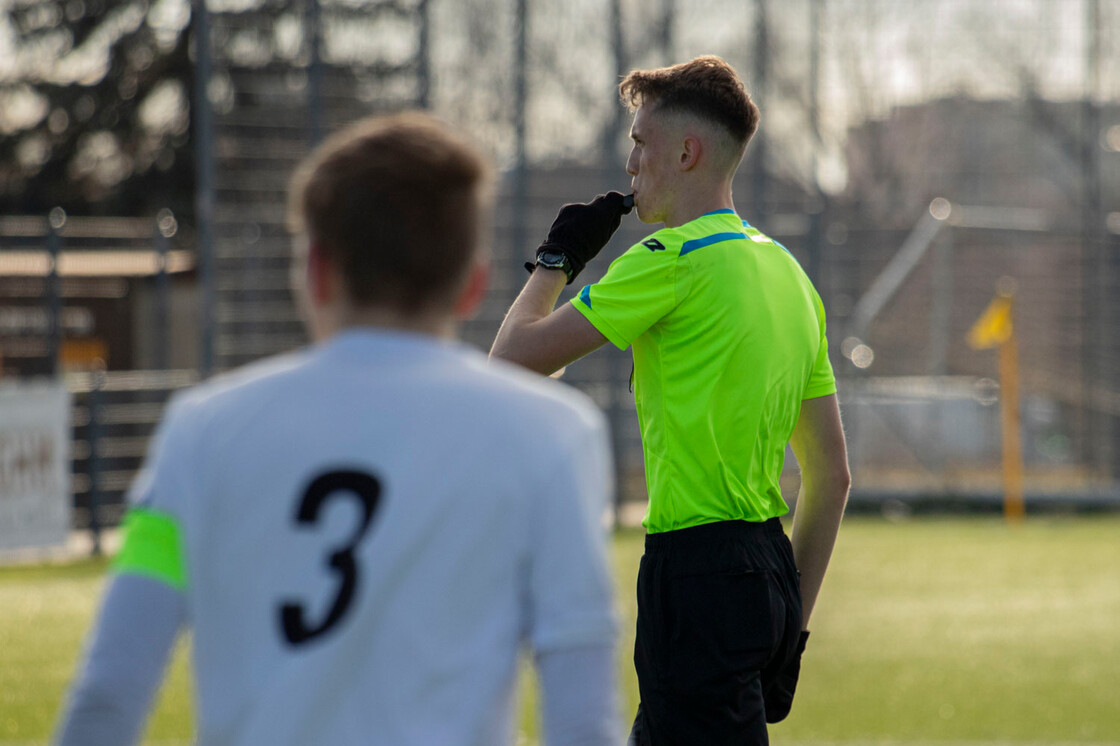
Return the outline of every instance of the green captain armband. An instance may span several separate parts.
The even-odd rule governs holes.
[[[113,564],[114,571],[120,574],[129,574],[152,578],[181,591],[187,588],[187,580],[182,550],[181,532],[177,521],[171,514],[144,508],[133,508],[127,513],[124,523],[125,536],[120,550]]]

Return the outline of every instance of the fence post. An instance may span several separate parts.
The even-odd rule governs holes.
[[[613,500],[613,525],[616,529],[622,526],[622,508],[625,501],[628,469],[625,432],[626,416],[631,396],[628,386],[623,383],[630,368],[629,354],[611,348],[607,353],[607,377],[610,388],[609,411],[615,474],[615,492]],[[626,126],[624,108],[616,102],[602,139],[602,162],[607,168],[602,174],[604,192],[614,188],[621,173],[618,162],[618,142],[620,134]],[[614,61],[614,82],[620,81],[627,72],[626,53],[621,12],[621,0],[610,0],[610,40]]]
[[[308,129],[310,146],[314,147],[323,139],[324,129],[324,111],[326,104],[324,94],[324,72],[322,58],[322,31],[321,10],[319,0],[307,0],[305,11],[305,26],[308,39],[308,50],[310,59],[307,67],[308,83],[307,89],[308,97]]]
[[[213,226],[216,201],[214,181],[213,112],[209,92],[212,70],[209,18],[206,0],[192,0],[192,23],[195,40],[196,57],[195,82],[192,110],[195,139],[196,171],[196,205],[198,272],[201,291],[200,307],[200,373],[204,379],[214,373],[216,288]]]
[[[515,144],[515,159],[513,177],[512,255],[519,259],[526,251],[526,241],[528,201],[527,196],[527,114],[528,92],[528,7],[527,0],[517,0],[516,7],[514,90],[514,108],[513,117]],[[516,261],[510,264],[518,280],[521,276],[520,267]],[[520,283],[515,279],[513,286],[518,287]]]
[[[931,376],[945,376],[948,372],[948,356],[952,340],[952,317],[954,290],[953,263],[953,231],[945,230],[934,245],[932,289],[933,297],[931,305],[929,354],[927,370]]]
[[[662,16],[660,34],[660,43],[664,64],[668,66],[678,63],[674,55],[674,31],[676,12],[676,0],[662,0],[661,5]]]
[[[765,106],[768,101],[768,85],[771,47],[767,0],[755,0],[756,13],[751,95],[752,99],[760,106]],[[752,203],[750,221],[762,225],[766,225],[765,218],[767,206],[768,174],[767,170],[769,139],[764,130],[753,137],[753,163],[750,171],[752,175],[751,196]]]
[[[420,24],[417,65],[418,79],[417,105],[423,109],[430,108],[431,101],[431,17],[429,0],[421,0],[417,9],[419,16]]]
[[[90,372],[90,389],[87,401],[89,420],[87,428],[87,440],[89,444],[88,474],[89,480],[89,524],[92,541],[92,556],[100,556],[102,552],[101,541],[101,526],[99,517],[100,499],[100,473],[101,469],[99,447],[101,436],[100,412],[102,391],[105,381],[105,372],[102,366],[98,365]]]
[[[177,228],[174,216],[169,209],[163,209],[157,214],[155,237],[158,269],[156,277],[156,332],[158,336],[155,347],[155,367],[160,370],[166,370],[169,365],[169,302],[170,286],[168,270],[168,257],[170,246],[170,240]]]
[[[806,248],[806,271],[811,281],[821,291],[822,224],[827,208],[827,196],[821,187],[818,172],[818,161],[822,143],[820,128],[820,68],[821,46],[820,20],[822,0],[811,0],[809,10],[809,31],[808,116],[812,140],[810,148],[810,180],[812,192],[812,207],[809,213],[809,229]]]
[[[46,281],[46,291],[48,307],[48,345],[49,375],[53,378],[59,374],[59,357],[62,334],[62,300],[58,267],[61,250],[61,233],[66,221],[66,212],[60,207],[55,207],[49,212],[47,232],[48,270]]]

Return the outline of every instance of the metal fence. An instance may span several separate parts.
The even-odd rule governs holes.
[[[196,255],[179,234],[177,220],[168,209],[150,218],[68,216],[58,207],[45,216],[8,216],[0,218],[0,344],[4,374],[25,378],[60,376],[73,396],[71,457],[74,527],[91,529],[94,551],[99,551],[100,528],[118,523],[127,490],[146,453],[147,444],[170,393],[200,380],[193,364],[197,350],[195,323],[184,323],[183,298],[196,290],[189,285]],[[192,369],[168,370],[169,365],[190,358]]]
[[[157,369],[191,369],[203,377],[304,343],[288,289],[288,238],[282,222],[287,181],[293,166],[323,135],[364,114],[426,107],[462,127],[487,148],[503,170],[494,235],[494,283],[480,316],[464,328],[465,339],[485,349],[524,278],[520,263],[546,231],[559,204],[624,186],[627,118],[613,89],[624,72],[714,52],[738,68],[763,111],[763,124],[734,186],[741,214],[789,247],[813,277],[829,310],[830,343],[852,448],[856,499],[894,503],[921,499],[989,501],[999,492],[993,353],[968,349],[964,337],[1006,275],[1018,280],[1027,499],[1120,503],[1120,111],[1120,4],[1112,0],[1011,0],[899,3],[889,0],[573,0],[192,0],[197,70],[192,119],[198,181],[194,224],[176,237],[176,249],[191,251],[193,272],[159,290],[157,273],[138,283],[148,299],[135,317],[133,339],[177,339],[165,355],[148,344],[134,367],[149,369],[127,390],[112,359],[103,391],[79,382],[80,406],[124,407],[138,421],[109,425],[107,453],[136,455],[160,402],[192,375]],[[566,380],[586,391],[612,415],[622,512],[637,513],[646,493],[633,402],[627,389],[630,355],[608,347],[567,370]],[[25,343],[52,346],[69,322],[55,290],[68,279],[46,274],[21,291],[48,321],[44,335]],[[95,465],[102,504],[111,507],[135,462],[122,457]],[[47,218],[35,218],[39,251],[78,240],[76,217],[54,230]],[[587,275],[592,277],[648,228],[629,220]],[[146,241],[157,240],[156,220],[143,219]],[[158,304],[179,292],[167,322]],[[22,250],[6,238],[0,262]]]
[[[168,368],[171,359],[173,278],[188,276],[194,269],[196,253],[182,238],[174,213],[165,209],[150,218],[116,217],[73,217],[56,207],[46,216],[0,216],[0,348],[5,372],[19,376],[57,376],[66,369],[111,365],[117,368],[137,367],[140,363],[157,368]],[[134,324],[132,316],[145,316],[143,326]]]
[[[505,168],[495,234],[496,284],[481,316],[464,331],[467,339],[485,348],[523,279],[519,261],[545,232],[557,205],[629,183],[622,169],[628,122],[613,89],[624,71],[716,52],[739,69],[763,111],[763,123],[735,186],[742,214],[792,248],[818,286],[830,312],[830,338],[853,441],[856,496],[984,496],[998,475],[998,462],[974,454],[982,468],[955,469],[954,443],[929,430],[893,440],[908,447],[885,467],[876,429],[858,422],[890,422],[897,404],[891,378],[929,379],[906,395],[917,408],[947,408],[946,386],[986,389],[995,375],[994,356],[966,348],[965,334],[1006,275],[1019,282],[1024,395],[1034,408],[1052,413],[1038,437],[1049,445],[1031,456],[1027,492],[1039,494],[1050,485],[1080,495],[1115,494],[1120,434],[1115,398],[1120,388],[1120,247],[1120,131],[1120,108],[1110,103],[1120,91],[1120,3],[1091,0],[896,3],[885,0],[696,0],[587,0],[566,4],[515,0],[356,2],[273,1],[210,5],[213,71],[221,96],[197,96],[200,108],[214,101],[215,201],[225,212],[213,222],[219,317],[212,325],[219,368],[295,343],[300,331],[252,322],[261,304],[282,306],[287,246],[277,212],[290,163],[323,133],[365,113],[425,105],[472,133]],[[609,349],[567,371],[568,380],[590,392],[612,414],[623,499],[640,503],[644,490],[625,354]],[[604,254],[615,255],[643,229],[629,224]],[[281,156],[245,161],[259,141]],[[360,19],[366,45],[341,30]],[[284,47],[279,28],[299,28]]]
[[[93,537],[93,552],[100,553],[100,529],[119,524],[126,501],[126,495],[147,453],[148,444],[168,400],[175,391],[199,382],[198,372],[193,370],[160,370],[113,372],[97,371],[67,374],[64,378],[68,389],[74,396],[72,419],[74,438],[71,449],[73,465],[71,490],[74,496],[74,527],[89,529]]]

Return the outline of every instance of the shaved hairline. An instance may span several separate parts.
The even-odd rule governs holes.
[[[658,117],[683,133],[689,125],[696,126],[709,135],[704,141],[715,148],[714,158],[723,164],[729,177],[734,175],[742,161],[746,150],[746,143],[739,144],[732,133],[724,126],[702,115],[687,110],[672,108],[666,109],[661,107],[659,101],[644,102],[642,106],[649,107],[650,113]]]

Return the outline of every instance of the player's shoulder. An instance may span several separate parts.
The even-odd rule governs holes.
[[[785,245],[743,220],[742,223],[745,234],[753,243],[764,245],[770,250],[767,256],[770,261],[782,265],[787,276],[800,286],[808,291],[815,300],[815,304],[820,306],[821,302],[819,294],[800,261]]]
[[[520,419],[538,420],[561,427],[566,426],[595,429],[605,427],[605,417],[589,396],[571,386],[549,377],[545,377],[503,360],[489,359],[480,353],[467,361],[468,368],[472,371],[473,387],[483,398],[488,406],[506,410]]]
[[[711,244],[733,239],[752,238],[748,224],[740,218],[729,208],[712,211],[679,226],[663,228],[653,233],[631,246],[628,253],[678,258]]]
[[[216,416],[229,415],[263,395],[307,364],[311,355],[310,349],[303,349],[298,351],[272,356],[217,375],[192,387],[175,393],[169,400],[165,419],[181,427],[199,424]]]
[[[679,229],[666,227],[648,235],[630,247],[627,253],[666,259],[679,257],[683,245],[688,237]]]
[[[750,224],[745,220],[741,220],[743,231],[746,237],[756,244],[761,244],[770,247],[774,250],[773,255],[776,259],[788,263],[801,269],[801,265],[799,261],[789,249],[785,245],[769,236],[758,228]]]

